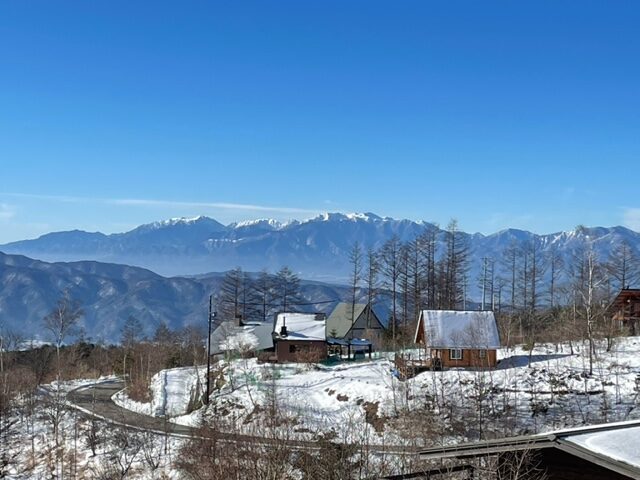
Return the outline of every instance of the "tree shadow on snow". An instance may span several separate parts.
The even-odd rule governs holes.
[[[496,369],[503,369],[510,368],[525,367],[529,365],[529,362],[533,363],[549,361],[569,357],[572,355],[570,354],[537,354],[530,357],[527,355],[516,355],[500,360],[497,365]]]

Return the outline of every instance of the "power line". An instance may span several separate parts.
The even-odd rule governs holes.
[[[290,306],[303,306],[314,305],[327,304],[337,302],[340,300],[326,300],[328,301],[304,302],[288,302],[287,304]],[[258,302],[260,303],[246,302],[238,302],[239,305],[248,306],[258,306],[277,307],[283,305],[280,303],[266,303]],[[234,304],[234,302],[228,301],[221,301],[218,303],[225,304]]]

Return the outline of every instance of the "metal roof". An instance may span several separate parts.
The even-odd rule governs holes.
[[[549,448],[554,448],[583,459],[612,471],[635,478],[640,478],[640,448],[635,449],[635,456],[621,455],[615,451],[632,452],[627,447],[640,444],[640,420],[598,425],[558,431],[544,434],[521,436],[456,445],[433,447],[420,451],[420,456],[424,459],[434,459],[455,458],[460,459],[490,455],[503,452],[525,451]],[[584,442],[585,437],[596,438],[601,437],[599,442]],[[634,440],[629,440],[630,435]],[[601,448],[602,444],[606,449]]]
[[[423,310],[420,315],[420,320],[417,328],[424,328],[426,347],[446,349],[450,348],[481,349],[495,349],[500,348],[500,341],[497,326],[493,312],[489,311],[465,311],[443,310]]]
[[[334,333],[334,337],[339,338],[346,336],[353,326],[351,320],[351,314],[352,304],[347,302],[340,302],[335,308],[329,316],[327,320],[327,332]],[[355,304],[353,311],[353,319],[354,323],[364,311],[367,306],[366,304]]]

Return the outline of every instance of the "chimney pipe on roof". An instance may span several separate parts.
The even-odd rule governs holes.
[[[283,316],[283,324],[281,327],[280,332],[280,336],[283,337],[287,337],[288,335],[286,324],[286,317]]]

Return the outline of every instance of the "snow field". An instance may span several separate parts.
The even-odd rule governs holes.
[[[437,372],[425,372],[402,383],[391,375],[392,362],[384,358],[371,361],[324,366],[258,364],[255,359],[239,359],[213,366],[223,371],[224,385],[213,393],[211,403],[223,407],[240,420],[245,419],[258,407],[264,406],[274,395],[280,410],[297,417],[301,430],[318,432],[334,430],[348,424],[364,425],[366,404],[378,403],[377,416],[392,417],[401,412],[425,406],[426,399],[430,399],[429,408],[448,422],[447,411],[453,412],[453,405],[471,421],[479,408],[484,408],[497,424],[509,415],[514,416],[509,434],[537,432],[584,424],[640,418],[640,337],[618,338],[611,352],[605,352],[603,345],[599,346],[592,376],[587,375],[589,363],[584,344],[574,344],[574,355],[570,354],[569,345],[540,345],[530,353],[520,348],[499,350],[500,363],[496,369],[483,371],[453,369]],[[136,405],[121,398],[117,400],[122,406],[154,415],[161,415],[163,411],[177,423],[197,425],[204,411],[187,412],[198,378],[204,383],[202,368],[197,376],[192,367],[161,371],[152,381],[153,401],[145,405]],[[379,439],[387,441],[396,437],[392,432],[378,433]]]

